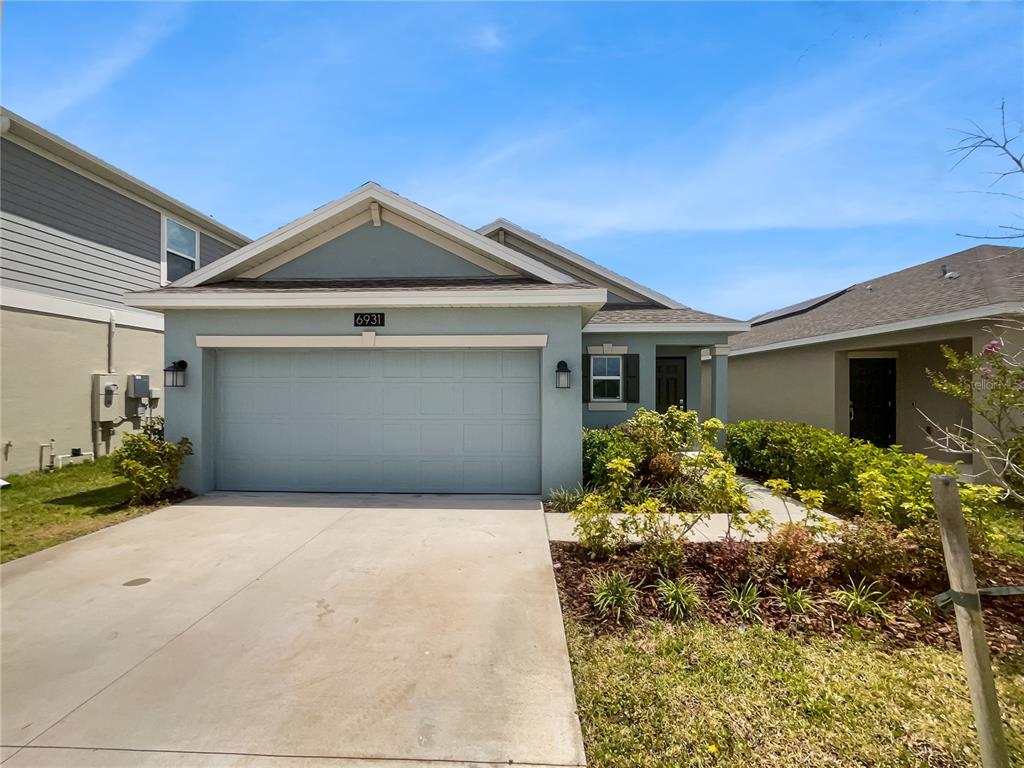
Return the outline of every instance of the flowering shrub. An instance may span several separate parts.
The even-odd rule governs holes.
[[[987,428],[979,430],[963,425],[948,427],[932,423],[939,435],[934,441],[941,447],[955,451],[973,451],[989,471],[1004,483],[1008,493],[1024,503],[1024,352],[1020,340],[1024,334],[1024,323],[1018,320],[1003,320],[986,329],[994,336],[978,354],[960,353],[946,346],[942,348],[947,370],[939,372],[928,371],[934,387],[940,391],[970,404],[974,413],[987,423]]]

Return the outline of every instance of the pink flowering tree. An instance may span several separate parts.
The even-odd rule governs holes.
[[[976,417],[972,428],[962,425],[944,427],[930,420],[935,433],[932,441],[949,452],[973,452],[992,476],[998,478],[1006,488],[1007,495],[1024,504],[1024,352],[1019,341],[1024,335],[1024,322],[1014,319],[998,320],[984,330],[992,336],[979,353],[959,353],[948,347],[942,347],[948,370],[941,372],[928,372],[934,386],[940,391],[969,403]]]

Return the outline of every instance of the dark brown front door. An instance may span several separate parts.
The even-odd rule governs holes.
[[[664,413],[670,406],[675,405],[686,409],[686,357],[656,357],[656,410]]]
[[[854,358],[849,360],[850,386],[850,436],[865,440],[886,448],[895,442],[896,410],[896,360],[892,358]]]

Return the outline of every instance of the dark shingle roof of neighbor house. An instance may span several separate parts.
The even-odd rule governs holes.
[[[640,324],[703,322],[741,322],[734,319],[703,312],[689,308],[670,309],[660,308],[634,308],[621,305],[608,305],[596,313],[589,321],[589,325],[634,323]]]
[[[994,305],[1019,302],[1024,306],[1024,248],[986,245],[982,245],[854,285],[848,288],[753,318],[751,330],[730,338],[731,349],[738,351],[791,341],[806,340],[810,343],[817,337],[937,316]]]

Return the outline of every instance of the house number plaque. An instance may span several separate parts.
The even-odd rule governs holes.
[[[384,327],[385,323],[385,314],[382,312],[360,312],[354,314],[354,325],[357,327]]]

